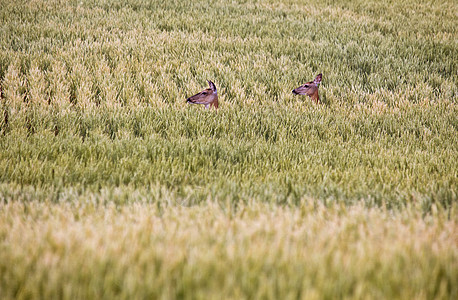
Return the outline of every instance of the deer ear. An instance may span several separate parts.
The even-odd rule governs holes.
[[[322,74],[320,74],[322,73],[318,74],[314,80],[314,83],[317,84],[321,83],[322,78]]]
[[[212,81],[208,80],[207,79],[210,88],[211,88],[214,93],[218,92],[217,91],[217,89],[215,85]]]

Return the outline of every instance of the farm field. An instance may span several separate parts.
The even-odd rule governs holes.
[[[345,1],[252,0],[240,1],[150,1],[144,0],[22,1],[0,0],[0,296],[5,299],[54,298],[252,299],[341,299],[458,299],[458,4],[454,1]],[[212,80],[218,89],[219,111],[185,103],[185,99],[208,87],[207,80]],[[315,104],[309,97],[292,95],[291,90],[323,73],[319,91],[321,103]]]

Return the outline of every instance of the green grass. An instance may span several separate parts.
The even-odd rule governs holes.
[[[296,203],[304,197],[355,204],[362,199],[371,205],[386,203],[390,206],[402,206],[411,201],[420,201],[428,207],[435,202],[447,207],[456,200],[458,160],[456,130],[453,125],[458,111],[450,104],[436,104],[425,108],[411,107],[378,114],[369,109],[350,110],[345,108],[315,107],[306,108],[265,106],[262,110],[233,109],[224,108],[217,114],[192,108],[179,110],[155,109],[75,111],[62,116],[60,112],[52,113],[36,111],[27,112],[19,122],[25,123],[6,134],[0,141],[4,150],[1,154],[0,181],[19,185],[53,189],[75,187],[96,191],[102,187],[130,186],[135,188],[163,187],[177,194],[177,201],[190,204],[205,201],[209,195],[214,200],[237,202],[252,199],[277,203]],[[27,122],[32,122],[33,134],[27,128]]]
[[[458,120],[458,5],[453,1],[273,1],[110,1],[18,1],[0,0],[0,215],[0,295],[9,298],[217,298],[411,298],[457,298],[457,262]],[[221,105],[217,113],[186,104],[185,99],[206,87],[206,78],[216,82]],[[314,78],[319,73],[324,73],[319,95],[323,103],[316,105],[307,96],[293,96],[290,90]]]

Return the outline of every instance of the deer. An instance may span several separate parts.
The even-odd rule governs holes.
[[[212,106],[217,110],[218,108],[218,100],[217,89],[215,85],[212,81],[208,80],[209,88],[186,99],[187,104],[188,103],[195,104],[201,104],[205,105],[205,108],[208,109]]]
[[[313,81],[308,82],[293,90],[292,93],[296,95],[307,95],[312,99],[318,104],[319,100],[318,88],[320,83],[321,83],[322,78],[322,74],[320,72]]]

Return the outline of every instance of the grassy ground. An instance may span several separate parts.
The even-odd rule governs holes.
[[[0,294],[8,298],[90,298],[95,297],[226,298],[457,298],[457,275],[458,105],[458,5],[453,1],[350,1],[148,1],[144,0],[44,1],[0,1],[0,203]],[[206,78],[215,81],[221,102],[218,113],[185,104],[185,99],[206,87]],[[320,106],[305,96],[293,96],[291,90],[318,75],[323,72]]]
[[[327,207],[307,202],[295,207],[285,207],[255,203],[243,205],[234,213],[210,202],[189,208],[175,206],[160,208],[155,205],[137,202],[128,206],[117,207],[111,203],[100,205],[79,202],[58,204],[25,201],[2,204],[0,212],[0,262],[2,298],[79,298],[83,299],[104,298],[139,298],[158,299],[197,298],[202,299],[223,298],[316,299],[361,298],[415,299],[454,298],[458,293],[457,284],[456,204],[452,211],[436,209],[426,218],[413,207],[396,213],[376,208],[369,209],[360,205]]]

